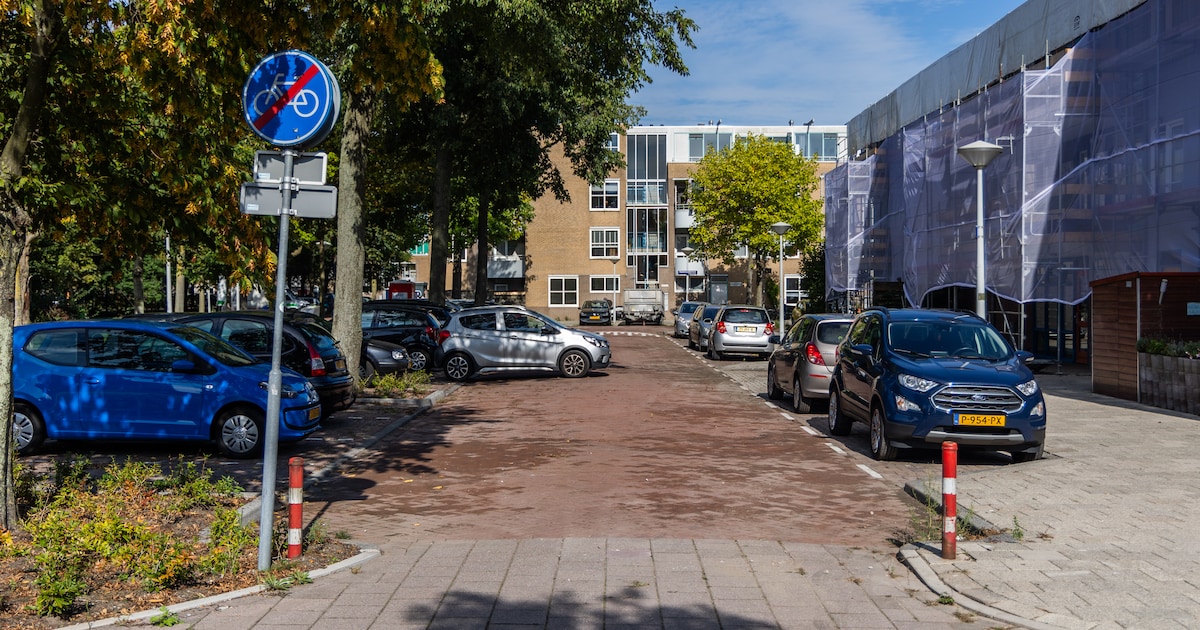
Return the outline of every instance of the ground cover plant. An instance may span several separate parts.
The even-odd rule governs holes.
[[[249,498],[229,477],[216,479],[205,466],[182,461],[167,474],[157,465],[131,461],[110,465],[99,475],[92,473],[85,457],[64,458],[56,462],[53,473],[39,476],[19,468],[16,486],[23,525],[18,531],[0,531],[0,628],[41,630],[161,608],[176,603],[259,584],[275,587],[307,582],[307,571],[352,556],[357,549],[329,534],[319,523],[309,527],[304,540],[305,551],[298,561],[275,561],[268,572],[257,571],[258,524],[241,525],[238,510]],[[276,558],[283,558],[286,547],[286,520],[277,521],[272,543]]]

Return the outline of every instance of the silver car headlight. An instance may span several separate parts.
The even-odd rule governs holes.
[[[589,343],[597,347],[601,348],[608,347],[608,343],[607,340],[597,337],[585,336],[584,339]]]
[[[900,374],[897,379],[901,385],[907,388],[921,393],[926,392],[940,384],[938,382],[928,379],[907,374]]]
[[[392,360],[397,361],[401,361],[407,358],[405,351],[401,349],[396,349],[391,351],[391,356]]]
[[[1040,389],[1036,381],[1037,380],[1030,380],[1017,386],[1018,391],[1026,397],[1031,397]]]

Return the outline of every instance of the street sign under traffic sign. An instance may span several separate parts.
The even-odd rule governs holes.
[[[290,190],[290,216],[330,219],[336,217],[337,197],[337,190],[336,186],[314,185],[300,185],[296,189]],[[281,216],[283,212],[283,200],[280,184],[242,183],[240,203],[242,213],[250,215]]]
[[[334,125],[340,111],[340,90],[336,79],[326,66],[310,54],[297,50],[290,50],[269,55],[254,68],[243,89],[243,112],[246,121],[254,132],[273,145],[285,147],[303,147],[317,145],[326,137]]]
[[[322,185],[326,184],[327,164],[327,153],[293,153],[293,171],[291,177],[295,182],[301,184]],[[267,184],[280,184],[285,178],[286,163],[283,151],[256,151],[253,178],[255,182]]]

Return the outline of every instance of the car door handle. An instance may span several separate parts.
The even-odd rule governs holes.
[[[100,384],[101,380],[93,377],[88,378],[84,379],[85,383],[89,385],[96,385]]]

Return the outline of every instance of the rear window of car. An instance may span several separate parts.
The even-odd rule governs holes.
[[[827,344],[838,344],[845,336],[850,326],[850,321],[844,322],[824,322],[819,324],[816,335],[819,342]]]
[[[324,328],[312,323],[302,323],[297,325],[310,342],[321,352],[337,350],[337,341]]]
[[[769,322],[769,317],[765,311],[758,309],[741,308],[726,310],[723,316],[723,321],[730,323],[743,323],[761,324]]]
[[[79,329],[63,329],[38,332],[31,335],[24,348],[25,352],[53,364],[67,366],[82,366],[85,355],[84,348],[80,341]]]

